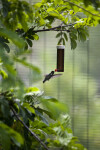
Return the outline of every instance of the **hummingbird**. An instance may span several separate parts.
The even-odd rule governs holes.
[[[43,81],[43,83],[44,83],[54,77],[57,77],[63,74],[54,74],[57,70],[55,68],[55,71],[51,71],[49,74],[45,75],[45,77]]]

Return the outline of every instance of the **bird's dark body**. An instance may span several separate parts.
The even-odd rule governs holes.
[[[51,71],[51,74],[50,72],[47,76],[46,74],[44,81],[43,79],[43,83],[44,83],[48,80],[53,77],[54,73],[54,71]]]
[[[43,83],[44,83],[52,78],[57,77],[63,75],[61,74],[55,74],[54,75],[55,71],[51,71],[51,74],[50,72],[47,76],[46,74],[44,81],[43,79]]]

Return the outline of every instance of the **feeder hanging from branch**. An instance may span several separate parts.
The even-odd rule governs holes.
[[[64,72],[64,52],[65,46],[63,45],[57,45],[57,72]]]

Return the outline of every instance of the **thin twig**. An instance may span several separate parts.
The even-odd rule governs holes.
[[[64,0],[64,2],[67,2],[78,7],[79,8],[80,8],[85,11],[94,16],[100,17],[100,15],[96,14],[94,14],[91,12],[80,6],[74,3],[67,0]]]
[[[29,129],[27,125],[21,120],[15,110],[11,107],[11,109],[14,115],[23,125],[31,134],[43,147],[47,150],[50,150],[48,148],[37,135]]]

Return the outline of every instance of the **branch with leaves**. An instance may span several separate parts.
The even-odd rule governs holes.
[[[22,103],[21,100],[16,98],[13,92],[9,91],[4,92],[0,93],[0,144],[0,148],[5,150],[16,149],[23,150],[27,147],[28,150],[39,149],[42,145],[43,149],[47,150],[56,148],[58,149],[60,148],[58,147],[67,149],[67,148],[72,150],[74,145],[75,149],[80,148],[80,150],[84,150],[84,148],[81,144],[77,143],[77,138],[73,136],[71,128],[71,120],[69,115],[65,113],[63,114],[65,115],[60,114],[63,112],[66,112],[67,107],[65,104],[61,103],[56,99],[52,97],[48,96],[43,96],[43,94],[38,88],[34,87],[30,87],[28,88],[27,89],[27,93],[24,94],[24,99]],[[48,108],[48,110],[38,107],[35,106],[37,102],[38,100],[38,105],[41,103],[46,108]],[[49,124],[47,119],[44,115],[44,112],[50,119],[54,120],[52,121],[54,122]],[[37,140],[33,140],[33,136],[35,139]],[[38,95],[37,93],[38,90]]]
[[[96,16],[100,18],[100,15],[98,14],[93,13],[90,11],[80,6],[73,2],[67,1],[69,0],[64,0],[64,2],[68,2],[68,3],[73,5],[81,9],[89,14],[93,15],[91,16]]]
[[[48,148],[42,141],[34,132],[30,130],[26,124],[22,121],[16,112],[13,108],[14,107],[10,107],[14,115],[17,119],[18,120],[22,123],[20,124],[24,124],[23,125],[31,134],[43,147],[47,150],[50,150]]]

